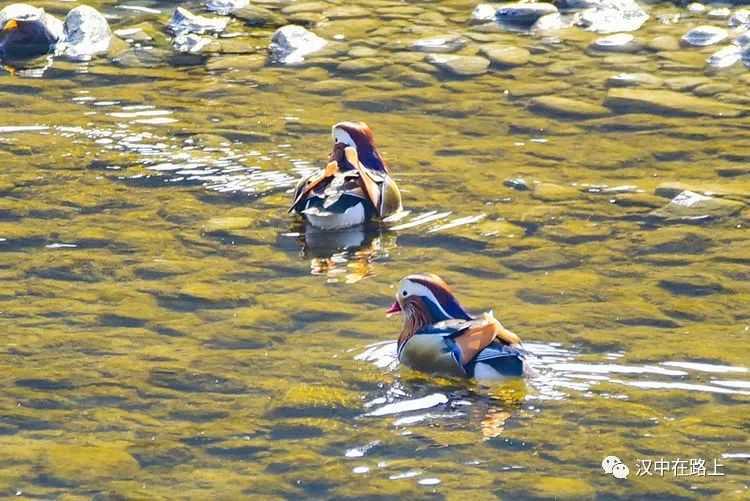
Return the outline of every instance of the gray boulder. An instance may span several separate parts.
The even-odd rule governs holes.
[[[97,10],[87,5],[80,5],[69,12],[64,21],[64,33],[63,38],[56,48],[56,53],[77,60],[89,60],[95,56],[106,53],[110,47],[112,36],[109,25],[105,17]]]
[[[305,57],[322,49],[327,45],[327,41],[301,26],[295,25],[287,25],[276,30],[272,37],[271,43],[269,48],[272,61],[284,64],[298,64],[303,62]]]

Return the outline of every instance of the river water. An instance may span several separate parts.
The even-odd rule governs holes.
[[[276,26],[250,27],[232,20],[220,53],[204,58],[174,58],[164,29],[174,6],[168,2],[94,3],[117,29],[139,26],[154,40],[141,42],[156,54],[148,63],[100,58],[86,64],[56,60],[42,73],[7,72],[0,77],[0,328],[4,332],[0,360],[5,389],[0,396],[0,493],[28,498],[173,499],[428,497],[456,498],[747,499],[750,494],[750,208],[749,72],[741,63],[721,72],[705,71],[705,58],[718,48],[647,47],[657,37],[667,46],[697,24],[727,25],[666,2],[645,6],[651,18],[635,35],[645,45],[635,53],[601,53],[587,48],[600,35],[574,27],[548,35],[474,29],[468,20],[475,3],[463,0],[411,2],[353,0],[288,4],[261,2],[273,12],[337,44],[295,67],[266,64],[266,48]],[[441,274],[471,312],[490,310],[528,344],[535,373],[525,381],[489,386],[427,377],[399,367],[392,356],[399,323],[383,316],[401,276],[421,270]],[[381,230],[322,235],[307,231],[286,212],[295,179],[323,165],[330,148],[330,125],[341,120],[366,120],[402,191],[406,214]],[[460,35],[467,41],[457,54],[473,55],[488,42],[529,49],[527,63],[512,67],[493,66],[482,75],[456,76],[434,67],[410,44],[435,35]],[[666,103],[612,101],[613,75],[646,72]],[[704,460],[707,471],[690,475],[676,468],[643,474],[644,461]],[[706,208],[663,208],[684,189],[709,196]],[[600,462],[613,454],[631,469],[627,480],[604,474]],[[71,3],[44,2],[46,10],[63,17]],[[682,105],[675,95],[699,99]]]

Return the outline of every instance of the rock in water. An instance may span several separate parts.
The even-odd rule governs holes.
[[[750,28],[750,10],[746,9],[741,9],[734,12],[728,22],[729,27],[739,27]]]
[[[720,69],[727,68],[739,62],[742,57],[742,48],[735,45],[730,45],[719,50],[707,58],[706,62],[709,66]]]
[[[78,60],[88,60],[97,55],[106,53],[110,46],[112,36],[108,22],[100,12],[88,5],[80,5],[69,12],[64,21],[64,33],[63,38],[56,48],[56,53]]]
[[[520,47],[499,45],[485,45],[480,48],[480,53],[487,57],[493,64],[503,67],[511,67],[520,66],[528,63],[530,56],[530,52],[526,49]]]
[[[220,33],[224,31],[229,23],[229,19],[217,18],[209,18],[193,14],[186,9],[177,6],[168,25],[168,30],[176,35],[183,33],[196,33],[200,34],[207,33]]]
[[[411,47],[412,50],[423,52],[444,53],[455,52],[463,48],[466,44],[466,40],[462,37],[458,35],[447,35],[418,40],[413,43]]]
[[[579,14],[578,24],[589,30],[604,33],[628,32],[638,30],[649,17],[634,0],[566,0],[566,6],[573,9],[583,9]]]
[[[205,4],[207,10],[214,12],[220,15],[227,15],[238,9],[244,8],[249,4],[249,0],[208,0]]]
[[[529,106],[532,110],[555,116],[575,117],[584,118],[605,116],[609,114],[610,110],[598,104],[585,102],[574,99],[549,95],[551,96],[542,96],[534,98],[529,102]]]
[[[301,26],[295,25],[288,25],[280,28],[274,33],[269,47],[272,61],[284,64],[297,64],[303,62],[306,56],[320,50],[327,45],[327,41]]]
[[[565,21],[558,11],[557,13],[548,14],[541,17],[531,26],[531,31],[539,33],[554,31],[569,27],[572,25],[572,19],[566,19]]]
[[[604,105],[625,112],[638,112],[668,115],[706,116],[719,117],[737,117],[743,115],[745,111],[732,105],[715,100],[696,97],[672,91],[630,88],[610,88]]]
[[[498,22],[507,24],[524,26],[525,27],[530,27],[540,18],[549,14],[557,13],[558,9],[553,5],[549,3],[518,3],[501,5],[496,11],[495,15]]]
[[[726,217],[734,215],[740,212],[744,206],[741,202],[717,198],[703,195],[689,191],[683,191],[662,208],[652,211],[649,215],[655,218],[671,220],[696,220]]]
[[[183,53],[196,54],[200,53],[202,49],[214,41],[214,39],[209,37],[204,37],[191,33],[181,33],[174,38],[173,42],[173,46],[176,51]]]
[[[589,47],[594,50],[612,52],[636,52],[642,48],[642,45],[637,41],[633,35],[626,33],[620,33],[596,39]]]
[[[427,56],[426,61],[456,76],[469,76],[480,75],[486,73],[491,62],[483,57],[475,56],[448,55],[436,54],[432,54]]]
[[[495,21],[496,11],[497,13],[497,7],[486,3],[482,3],[477,5],[472,12],[470,20],[470,24],[481,24]]]
[[[707,25],[701,25],[690,30],[681,38],[681,42],[686,45],[691,46],[701,47],[716,44],[726,39],[729,33],[724,29],[718,27]]]

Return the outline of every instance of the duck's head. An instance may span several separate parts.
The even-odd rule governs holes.
[[[332,135],[334,143],[333,150],[331,156],[331,160],[341,160],[343,149],[347,147],[352,147],[356,148],[359,161],[368,168],[380,172],[388,172],[388,167],[375,146],[373,133],[369,126],[363,122],[342,122],[335,124],[332,128]]]
[[[399,282],[396,293],[396,300],[386,312],[389,316],[398,313],[403,315],[405,324],[411,323],[415,329],[441,321],[455,319],[468,320],[472,318],[460,304],[443,280],[437,275],[427,273],[410,275],[404,278]]]
[[[52,45],[56,43],[62,35],[62,23],[55,18],[45,13],[43,9],[37,8],[24,4],[12,4],[0,10],[0,54],[10,57],[32,57],[45,54],[50,51]]]

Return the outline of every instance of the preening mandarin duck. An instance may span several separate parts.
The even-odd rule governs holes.
[[[300,181],[295,189],[293,202],[289,210],[300,214],[314,227],[325,230],[341,229],[360,225],[374,219],[383,219],[401,210],[401,196],[396,184],[390,176],[388,168],[375,146],[373,132],[364,122],[341,122],[333,126],[332,135],[334,144],[327,166],[323,169]]]
[[[517,335],[503,327],[490,312],[476,318],[467,313],[441,278],[433,274],[415,274],[403,278],[398,285],[395,302],[386,312],[390,315],[400,313],[403,317],[403,327],[398,340],[397,351],[400,362],[416,370],[441,375],[483,379],[496,379],[523,375],[525,351],[520,347],[521,341]]]
[[[16,59],[30,58],[43,55],[51,52],[58,41],[63,35],[63,23],[56,18],[46,13],[43,9],[24,4],[12,4],[7,6],[0,11],[0,49],[0,57],[10,59]]]

